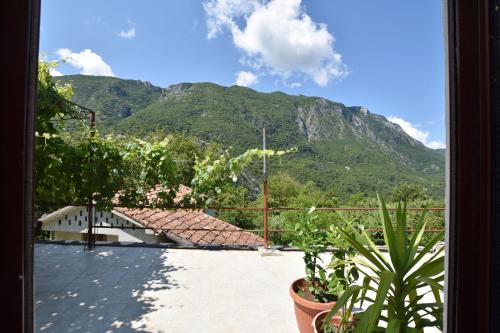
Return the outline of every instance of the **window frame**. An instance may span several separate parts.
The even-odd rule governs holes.
[[[490,47],[489,8],[496,0],[452,0],[446,1],[445,23],[447,40],[447,134],[447,215],[445,305],[445,332],[490,332],[491,290],[490,270],[492,266],[499,263],[490,262],[491,245],[492,207],[492,157],[494,153],[492,142],[492,124],[490,78],[491,72],[489,54]]]
[[[488,332],[498,328],[498,306],[499,292],[498,279],[499,274],[498,254],[500,250],[500,228],[493,223],[500,214],[496,202],[492,201],[500,192],[499,170],[495,168],[500,162],[495,162],[500,155],[495,130],[500,113],[496,101],[500,94],[498,89],[491,92],[493,68],[499,69],[500,64],[490,68],[490,53],[497,40],[498,16],[492,12],[499,0],[445,0],[445,26],[447,38],[447,90],[448,94],[447,139],[447,181],[447,268],[445,318],[447,332]],[[2,98],[4,110],[10,110],[9,115],[0,124],[3,158],[1,177],[4,221],[0,245],[2,273],[0,277],[5,293],[0,301],[11,332],[33,332],[33,224],[34,220],[33,195],[34,129],[40,7],[40,0],[5,0],[0,2],[1,27],[0,33],[5,46],[9,44],[9,52],[2,52]]]

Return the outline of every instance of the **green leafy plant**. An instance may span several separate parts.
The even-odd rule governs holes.
[[[358,256],[351,256],[347,261],[353,263],[364,276],[362,285],[350,285],[334,306],[325,320],[330,320],[332,316],[345,306],[351,298],[359,296],[361,307],[366,303],[370,304],[366,310],[360,314],[359,319],[355,332],[373,332],[377,331],[396,332],[423,332],[424,327],[435,327],[442,329],[443,317],[442,319],[443,305],[440,294],[443,290],[444,270],[444,257],[442,253],[442,248],[433,252],[433,247],[444,238],[444,232],[437,233],[423,248],[419,248],[427,224],[425,211],[420,216],[414,232],[410,235],[407,230],[407,217],[406,204],[397,206],[395,224],[391,219],[390,214],[383,199],[379,197],[380,215],[385,243],[388,251],[388,257],[379,250],[370,237],[363,229],[349,224],[345,227],[335,227],[336,231],[358,252]],[[422,299],[428,294],[433,294],[434,301],[429,302]],[[385,328],[380,325],[385,322]]]
[[[321,327],[322,333],[351,333],[355,332],[356,326],[358,320],[356,312],[355,304],[359,301],[360,293],[361,289],[357,289],[350,295],[348,304],[343,306],[340,312],[337,312],[336,316],[338,316],[341,322],[334,324],[331,320],[331,316],[327,315],[323,320]]]
[[[305,212],[303,217],[295,226],[295,240],[293,244],[304,252],[304,260],[306,271],[306,281],[308,286],[308,290],[314,297],[315,301],[323,303],[335,301],[343,292],[351,281],[357,280],[358,276],[356,268],[345,260],[348,252],[341,244],[342,240],[324,229],[317,222],[318,217],[315,213],[315,206]],[[332,262],[338,263],[333,270],[329,270],[320,255],[324,252],[328,252],[330,245],[336,245],[336,248],[330,248],[332,255]]]
[[[203,159],[196,158],[194,166],[194,176],[191,182],[193,193],[192,195],[197,204],[203,204],[208,205],[214,203],[222,193],[224,187],[231,182],[236,183],[240,174],[255,158],[272,157],[276,157],[280,158],[284,155],[292,152],[296,152],[296,148],[291,148],[287,150],[265,150],[254,148],[246,151],[238,156],[231,157],[228,150],[224,151],[217,160],[208,156]]]
[[[306,275],[305,279],[307,283],[309,292],[314,296],[314,300],[321,303],[331,302],[336,300],[338,293],[338,285],[334,285],[331,277],[333,273],[327,273],[326,266],[320,256],[320,254],[326,251],[328,245],[327,236],[327,232],[322,229],[315,223],[317,216],[314,212],[315,208],[313,206],[295,226],[296,239],[294,245],[304,252],[304,260]]]

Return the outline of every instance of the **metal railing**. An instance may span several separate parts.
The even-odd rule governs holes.
[[[236,233],[241,232],[253,232],[251,233],[262,235],[267,248],[270,243],[270,239],[269,235],[273,233],[293,233],[295,230],[288,228],[270,228],[268,223],[263,223],[263,227],[259,229],[245,229],[241,228],[234,230],[229,230],[213,228],[203,228],[191,227],[183,228],[175,227],[175,228],[127,226],[100,225],[90,223],[88,227],[98,229],[111,229],[134,230],[150,230],[156,232],[194,231],[213,232],[219,233],[228,232]],[[148,205],[144,205],[139,207],[128,207],[120,205],[113,205],[112,208],[147,209],[185,211],[203,211],[207,210],[218,211],[260,212],[268,215],[263,221],[269,220],[269,212],[305,212],[307,209],[296,207],[260,207],[231,207],[211,206],[203,208],[194,206],[190,207],[173,206],[169,207],[156,207]],[[380,209],[376,207],[318,207],[315,211],[328,213],[341,212],[374,212]],[[414,207],[409,207],[406,211],[413,212],[421,212],[424,210],[431,212],[444,212],[446,208],[440,207],[432,207],[428,208]],[[60,203],[39,202],[38,205],[43,206],[85,206],[85,203],[70,203],[66,202]],[[437,233],[443,231],[443,228],[428,228],[425,233]],[[367,228],[366,231],[372,233],[378,233],[384,231],[380,228]],[[389,212],[394,212],[397,208],[388,207]],[[413,228],[407,228],[408,232],[412,232]],[[223,221],[232,225],[235,225],[228,221]],[[323,229],[325,232],[329,229]]]

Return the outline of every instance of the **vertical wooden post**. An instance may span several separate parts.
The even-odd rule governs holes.
[[[87,249],[92,250],[95,245],[93,231],[93,213],[92,215],[93,207],[93,197],[91,192],[88,196],[87,209],[88,220],[87,241]],[[95,132],[94,133],[95,125],[95,113],[91,111],[90,116],[90,139],[92,140],[94,136]],[[91,160],[93,153],[92,146],[89,153]],[[88,163],[91,163],[90,159]]]
[[[268,191],[267,166],[266,153],[265,155],[266,147],[266,130],[265,126],[262,130],[263,138],[263,152],[264,150],[263,159],[263,180],[264,202],[264,234],[265,246],[267,250],[269,244],[268,237]]]

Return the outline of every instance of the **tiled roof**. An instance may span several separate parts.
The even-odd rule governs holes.
[[[250,232],[245,231],[235,226],[211,216],[199,210],[164,210],[147,208],[141,209],[125,208],[121,207],[114,210],[159,233],[164,233],[166,236],[183,243],[198,245],[228,245],[257,246],[264,245],[264,239]]]
[[[207,214],[200,210],[189,210],[185,209],[165,210],[149,208],[133,208],[115,207],[113,211],[144,226],[153,230],[157,233],[165,235],[172,240],[180,244],[187,245],[217,245],[240,246],[259,246],[264,245],[264,239],[250,232],[241,229],[237,227]],[[72,206],[68,206],[43,217],[39,220],[45,222],[53,218],[78,207]],[[181,184],[174,200],[175,203],[180,203],[185,195],[189,194],[192,190],[188,187]],[[157,187],[148,193],[148,200],[154,199],[161,188]],[[114,204],[118,204],[118,196],[115,196]]]
[[[114,210],[159,233],[163,233],[168,237],[178,242],[196,245],[220,245],[257,246],[264,245],[264,239],[250,232],[245,231],[235,226],[207,214],[199,210],[166,210],[147,208],[140,209],[117,207]],[[188,186],[181,185],[174,201],[177,203],[181,201],[183,197],[192,191]],[[158,187],[147,194],[149,199],[154,198],[159,189]]]

